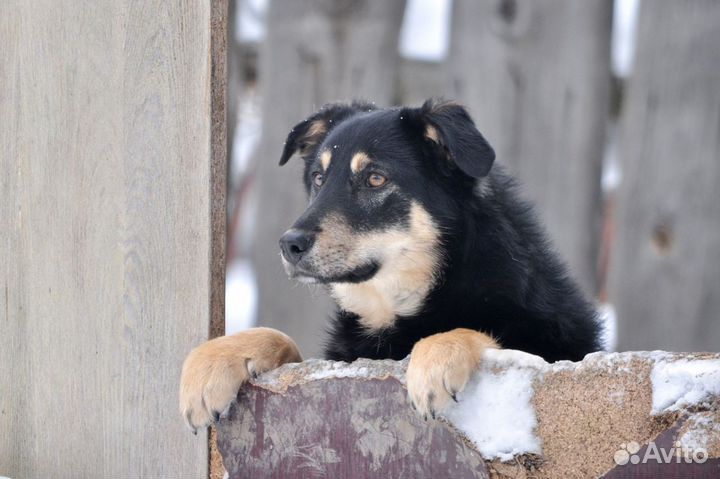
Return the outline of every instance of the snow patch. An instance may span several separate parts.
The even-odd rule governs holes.
[[[238,7],[236,11],[235,26],[235,40],[239,43],[260,43],[265,39],[267,30],[267,13],[269,0],[245,0],[238,3]]]
[[[450,42],[450,28],[452,4],[452,0],[408,0],[405,11],[399,38],[399,54],[405,58],[430,62],[441,62],[447,55]]]
[[[225,334],[230,335],[245,330],[254,326],[256,322],[256,316],[258,297],[258,289],[251,263],[247,260],[236,260],[229,266],[226,274],[225,323]]]
[[[574,372],[585,369],[592,369],[599,368],[613,371],[614,372],[621,372],[632,373],[630,365],[633,359],[638,359],[642,360],[648,353],[637,353],[633,352],[625,353],[620,353],[616,352],[610,353],[599,351],[598,352],[590,353],[585,356],[581,362],[575,362],[567,360],[558,361],[549,366],[553,372]]]
[[[688,420],[688,430],[679,438],[682,447],[694,450],[703,449],[707,449],[711,439],[720,437],[720,424],[716,423],[710,414],[700,415],[702,414],[695,414]]]
[[[638,22],[639,13],[641,0],[623,0],[614,2],[613,11],[612,48],[612,68],[615,74],[621,78],[625,78],[629,77],[633,69]]]
[[[309,380],[317,380],[331,378],[353,378],[368,377],[369,372],[368,368],[363,366],[356,366],[342,362],[333,362],[325,364],[323,369],[320,369],[311,373],[305,377]]]
[[[617,347],[617,315],[612,304],[608,303],[601,303],[598,308],[598,317],[600,325],[600,339],[604,350],[610,352],[615,351]]]
[[[485,459],[511,460],[517,455],[528,453],[541,453],[541,443],[535,432],[537,425],[537,418],[531,402],[534,394],[533,383],[539,372],[546,370],[549,366],[542,358],[518,351],[508,350],[488,350],[485,355],[481,371],[473,376],[463,391],[457,395],[459,403],[450,406],[444,416],[471,440]]]
[[[701,403],[712,395],[720,395],[720,360],[715,359],[711,360],[694,359],[692,360],[683,359],[674,361],[660,360],[654,365],[651,375],[653,391],[653,399],[652,410],[653,414],[679,410],[681,408]]]

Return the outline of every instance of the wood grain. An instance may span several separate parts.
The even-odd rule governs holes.
[[[227,150],[228,146],[227,133],[227,40],[228,0],[211,0],[211,59],[211,136],[210,191],[211,244],[210,259],[211,263],[210,308],[210,327],[209,336],[212,338],[223,335],[225,331],[225,290],[227,223]]]
[[[210,209],[210,259],[209,312],[209,339],[225,334],[225,289],[226,267],[227,217],[228,139],[228,28],[229,9],[228,0],[211,0],[210,26],[211,40],[211,83],[210,87],[211,99]],[[212,428],[208,430],[209,479],[221,479],[225,472],[216,444],[216,432]]]
[[[324,326],[332,310],[332,305],[322,290],[310,290],[287,279],[280,262],[278,240],[304,210],[306,201],[301,179],[301,161],[296,159],[281,169],[277,166],[285,139],[291,127],[315,111],[326,102],[362,98],[385,105],[392,101],[396,72],[398,32],[404,8],[404,1],[278,0],[271,2],[268,15],[268,36],[261,51],[260,78],[263,94],[263,136],[259,150],[259,162],[255,193],[257,226],[254,236],[253,258],[260,293],[258,317],[260,324],[277,328],[288,334],[296,341],[305,357],[318,357],[321,353]]]
[[[600,180],[610,80],[610,45],[612,0],[596,0],[581,2],[554,0],[523,2],[512,0],[454,0],[450,52],[446,69],[445,95],[468,105],[479,128],[496,150],[499,162],[508,166],[521,179],[524,194],[535,202],[539,213],[562,257],[568,261],[572,271],[588,293],[596,293],[595,277],[599,230],[600,200]]]
[[[610,300],[616,305],[619,323],[619,345],[620,349],[635,348],[716,351],[720,344],[720,202],[720,21],[720,4],[711,1],[679,2],[668,0],[641,3],[635,69],[629,83],[622,115],[619,154],[623,172],[623,181],[617,202],[617,229],[610,272]]]
[[[212,258],[219,253],[211,216],[217,171],[222,155],[211,147],[218,132],[211,119],[211,2],[121,1],[89,2],[57,1],[31,2],[12,1],[0,3],[0,138],[2,195],[0,225],[0,302],[0,474],[12,477],[206,477],[208,466],[206,435],[188,435],[176,411],[179,372],[185,353],[208,337],[211,310]]]

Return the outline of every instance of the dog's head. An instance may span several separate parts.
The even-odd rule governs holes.
[[[442,259],[442,243],[445,224],[472,194],[477,179],[487,175],[494,160],[494,151],[476,128],[466,110],[455,103],[429,101],[419,108],[377,109],[371,105],[361,103],[329,105],[294,127],[287,139],[280,163],[284,164],[297,152],[305,161],[304,180],[309,199],[308,208],[280,240],[283,263],[289,275],[301,281],[335,284],[363,283],[392,268],[396,280],[405,274],[403,281],[411,283],[415,280],[427,285],[435,276]]]

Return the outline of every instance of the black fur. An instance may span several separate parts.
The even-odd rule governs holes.
[[[519,198],[514,181],[497,166],[491,167],[495,156],[491,147],[477,130],[465,109],[457,105],[428,101],[422,107],[378,110],[370,104],[330,105],[295,127],[289,136],[281,160],[282,165],[299,149],[305,159],[305,184],[311,199],[309,209],[296,224],[305,227],[327,208],[343,208],[343,214],[360,229],[401,221],[408,210],[410,200],[419,202],[430,214],[442,233],[443,265],[440,278],[416,315],[397,318],[393,327],[370,333],[359,323],[356,314],[339,310],[329,330],[326,352],[327,359],[351,361],[359,357],[401,359],[409,354],[414,344],[423,337],[461,327],[490,333],[504,348],[517,349],[538,355],[549,361],[565,359],[576,360],[600,348],[598,323],[595,310],[583,296],[550,246],[529,204]],[[362,203],[367,193],[359,186],[338,181],[324,191],[317,191],[312,184],[312,173],[317,167],[317,155],[320,149],[339,146],[338,157],[359,146],[379,158],[384,173],[399,185],[402,193],[390,198],[370,215]],[[323,121],[328,133],[308,144],[302,142],[308,127],[315,120]],[[327,176],[348,174],[333,162]],[[439,137],[435,142],[426,138],[427,126],[432,126]]]

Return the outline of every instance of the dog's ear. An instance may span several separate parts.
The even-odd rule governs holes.
[[[326,105],[313,115],[297,124],[290,132],[286,140],[279,164],[284,165],[296,152],[306,159],[314,156],[319,146],[330,131],[352,115],[361,111],[370,111],[376,109],[374,105],[362,102],[353,102],[352,104],[336,103]]]
[[[490,170],[495,158],[494,150],[478,130],[466,109],[457,103],[432,100],[427,100],[419,110],[419,118],[422,123],[424,138],[443,150],[449,160],[470,177],[479,178],[486,176]]]

